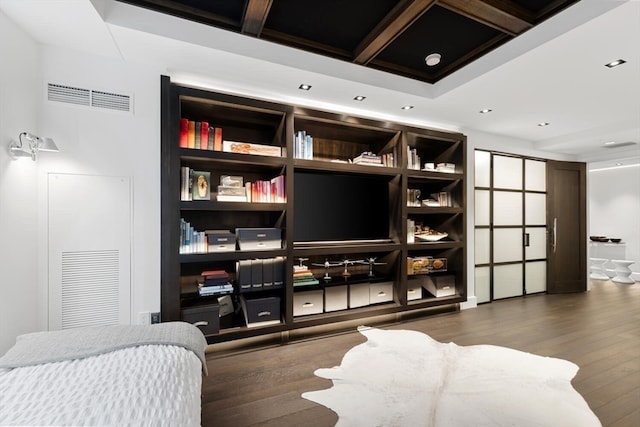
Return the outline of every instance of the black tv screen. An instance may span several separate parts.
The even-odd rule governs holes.
[[[294,174],[294,228],[293,239],[295,243],[314,242],[387,240],[389,236],[389,186],[388,177],[366,176],[346,174],[335,174],[301,171]]]

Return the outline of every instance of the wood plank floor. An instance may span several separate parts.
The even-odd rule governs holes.
[[[640,427],[640,283],[629,285],[593,280],[589,292],[577,294],[551,295],[542,294],[500,301],[455,313],[428,317],[379,327],[387,329],[409,329],[424,332],[440,342],[454,342],[459,345],[493,344],[541,355],[565,359],[576,363],[580,368],[572,383],[606,427]],[[339,365],[344,354],[354,346],[366,340],[356,331],[319,338],[249,349],[213,346],[207,355],[209,374],[203,381],[202,426],[233,427],[254,426],[319,426],[333,426],[337,420],[336,414],[322,406],[301,398],[302,392],[330,388],[331,381],[313,376],[314,369]]]

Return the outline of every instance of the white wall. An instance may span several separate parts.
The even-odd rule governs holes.
[[[608,247],[590,247],[590,256],[608,258],[607,253],[619,258],[635,261],[630,267],[634,273],[633,276],[636,281],[640,281],[640,165],[630,167],[589,171],[588,178],[589,235],[598,235],[622,238],[622,245],[612,245]],[[606,268],[613,269],[613,265],[607,263]],[[614,272],[609,272],[611,276]]]
[[[19,30],[0,12],[0,55],[3,59],[0,69],[0,355],[13,344],[17,334],[38,330],[43,317],[37,308],[38,273],[34,263],[37,259],[37,207],[38,193],[36,164],[27,158],[16,161],[11,160],[8,153],[8,144],[11,139],[17,140],[21,131],[38,132],[37,98],[39,93],[34,85],[39,67],[39,52],[36,43]]]
[[[0,355],[14,344],[16,336],[28,332],[48,329],[47,236],[47,177],[49,173],[65,173],[132,177],[133,212],[131,320],[137,322],[137,312],[160,311],[160,75],[166,71],[154,67],[84,54],[36,44],[0,12],[0,57],[12,59],[3,62],[0,72],[0,235]],[[134,114],[54,103],[46,100],[46,86],[48,82],[133,96]],[[28,159],[10,160],[5,144],[24,130],[53,138],[60,149],[59,153],[43,153],[36,163]]]

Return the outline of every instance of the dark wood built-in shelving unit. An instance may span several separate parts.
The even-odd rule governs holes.
[[[226,270],[229,274],[235,313],[220,318],[219,332],[207,335],[209,343],[225,341],[369,317],[393,314],[402,315],[439,306],[454,306],[466,300],[466,225],[465,217],[466,137],[462,134],[349,116],[225,94],[174,84],[165,75],[161,79],[162,108],[161,155],[162,168],[161,311],[163,321],[181,320],[185,309],[215,305],[217,297],[202,297],[184,292],[204,270]],[[297,190],[299,201],[321,196],[315,187],[311,194],[303,194],[302,182],[307,174],[317,183],[370,182],[375,190],[361,187],[371,217],[377,218],[386,235],[358,239],[296,240],[296,228],[310,223],[294,199]],[[278,228],[282,230],[282,246],[275,249],[180,254],[180,221],[182,217],[198,230],[228,230],[233,234],[236,228]],[[179,147],[181,117],[221,127],[224,139],[282,148],[283,156],[277,157]],[[215,190],[221,175],[239,175],[248,181],[269,179],[283,175],[287,199],[281,203],[225,202],[215,200]],[[242,292],[236,282],[236,265],[245,260],[270,260],[283,259],[284,274],[283,285]],[[408,275],[408,258],[432,257],[446,260],[446,271],[433,271],[427,275],[433,278],[447,276],[455,281],[455,289],[445,296],[435,296],[417,284],[425,275]],[[246,326],[240,302],[243,297],[280,299],[279,323]],[[180,201],[181,170],[184,166],[211,173],[211,200]],[[435,242],[408,241],[408,219],[448,235]],[[447,206],[408,206],[407,189],[419,189],[423,197],[447,191]],[[412,169],[407,166],[410,150],[424,162],[455,164],[455,170],[446,172]],[[313,159],[296,158],[295,133],[302,130],[313,136]],[[343,205],[328,203],[313,221],[330,225],[335,217],[351,221]],[[363,152],[393,157],[393,163],[383,166],[355,164],[349,161]],[[319,283],[306,286],[295,286],[293,270],[300,263],[306,265]],[[362,284],[386,298],[355,306],[355,290]],[[346,300],[355,307],[327,310],[328,291],[345,292]],[[300,314],[297,304],[306,298],[306,293],[321,297],[320,311]],[[376,260],[373,269],[365,263],[347,264],[348,276],[343,274],[343,260]],[[329,273],[331,281],[322,280]]]

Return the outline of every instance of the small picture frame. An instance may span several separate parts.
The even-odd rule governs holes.
[[[204,171],[192,171],[192,200],[211,200],[211,187],[210,172]]]

